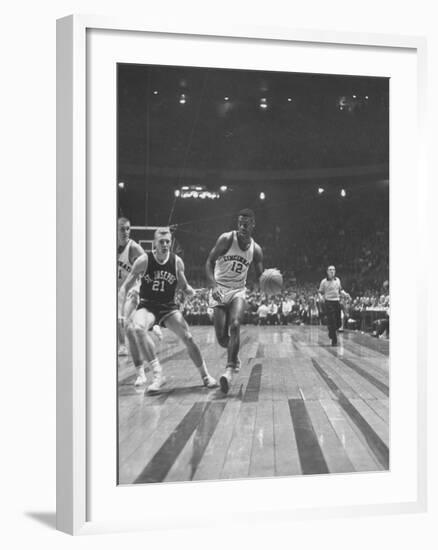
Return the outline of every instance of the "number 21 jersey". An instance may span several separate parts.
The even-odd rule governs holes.
[[[214,272],[215,281],[223,287],[236,289],[245,287],[246,280],[249,267],[253,259],[254,249],[254,241],[252,238],[248,250],[242,250],[238,243],[236,231],[226,234],[229,239],[232,235],[231,245],[227,252],[216,260]]]
[[[165,263],[159,263],[152,252],[148,252],[148,263],[146,271],[141,279],[140,298],[142,301],[154,304],[164,304],[175,305],[175,294],[177,285],[176,266],[176,256],[172,252]]]

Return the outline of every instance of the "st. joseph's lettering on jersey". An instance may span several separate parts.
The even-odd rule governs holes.
[[[176,276],[171,273],[167,271],[159,270],[155,270],[153,273],[153,277],[148,273],[145,274],[143,278],[146,282],[147,283],[151,283],[154,281],[165,281],[172,285],[176,282]]]

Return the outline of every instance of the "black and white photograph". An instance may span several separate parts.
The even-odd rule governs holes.
[[[390,467],[390,416],[389,129],[389,78],[379,77],[119,63],[117,67],[117,210],[118,287],[117,344],[117,474],[119,485],[389,471]]]

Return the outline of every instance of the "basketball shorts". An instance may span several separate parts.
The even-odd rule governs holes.
[[[222,298],[219,302],[212,297],[212,291],[210,291],[209,298],[209,307],[225,307],[232,303],[235,299],[240,298],[244,300],[246,299],[246,287],[242,288],[232,289],[224,287],[218,284],[218,288],[222,291]]]
[[[145,309],[154,315],[155,319],[155,324],[164,325],[166,319],[177,311],[179,311],[179,307],[174,303],[162,304],[151,302],[144,300],[140,300],[136,310]]]

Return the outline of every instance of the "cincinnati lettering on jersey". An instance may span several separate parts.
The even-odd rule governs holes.
[[[172,285],[176,282],[176,276],[171,273],[167,271],[161,270],[157,270],[153,272],[155,273],[154,274],[152,279],[149,274],[145,274],[143,278],[147,283],[151,283],[154,280],[163,280],[167,282]]]
[[[223,261],[237,261],[244,264],[245,266],[249,266],[250,264],[250,262],[245,258],[239,255],[226,255],[222,257],[223,259]]]
[[[119,260],[118,262],[118,266],[128,272],[131,272],[132,268],[133,267]]]

